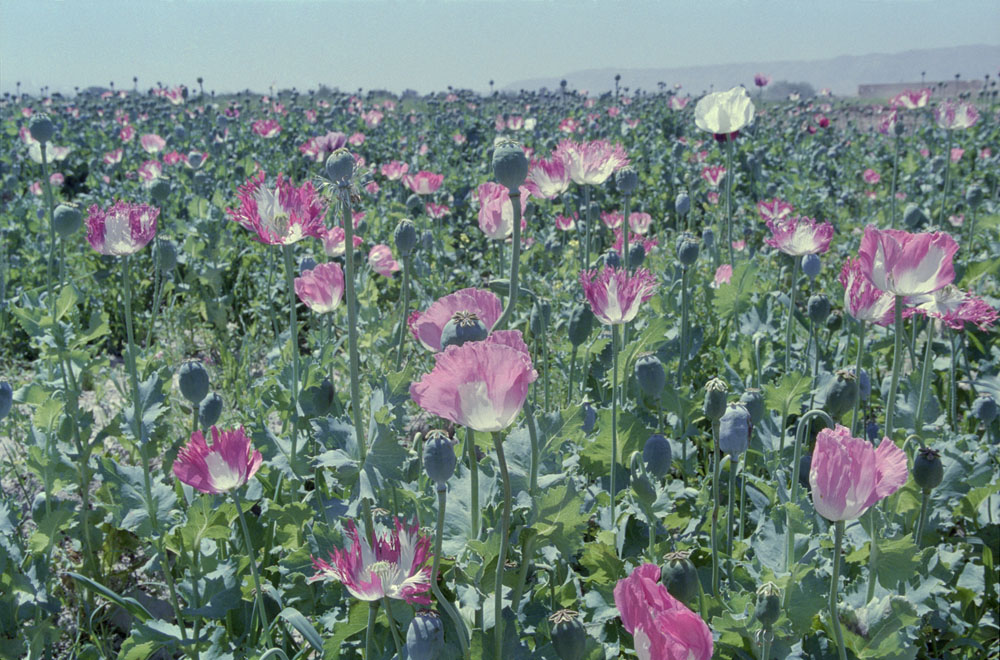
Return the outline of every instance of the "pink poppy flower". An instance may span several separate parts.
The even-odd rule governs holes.
[[[863,180],[870,185],[877,185],[880,181],[880,177],[879,173],[874,170],[869,168],[864,171],[862,175]]]
[[[455,132],[452,136],[453,142],[457,145],[461,145],[466,143],[467,141],[466,135],[460,132]]]
[[[762,88],[768,85],[772,80],[771,76],[761,73],[756,73],[754,79],[755,85]]]
[[[708,203],[713,206],[718,205],[720,198],[720,194],[716,191],[709,191],[706,196]]]
[[[309,159],[319,163],[324,163],[329,155],[338,149],[342,148],[347,141],[347,136],[343,133],[335,131],[331,131],[322,136],[312,137],[299,147],[300,152]]]
[[[430,568],[425,565],[430,556],[431,538],[420,533],[418,523],[407,526],[394,518],[395,530],[378,538],[372,533],[373,545],[367,539],[361,539],[353,520],[347,520],[346,533],[351,542],[350,548],[342,550],[336,547],[330,555],[331,563],[312,557],[313,565],[317,572],[308,582],[331,580],[343,584],[350,594],[359,600],[377,602],[386,597],[404,601],[414,604],[430,604],[431,600],[427,594],[430,589]]]
[[[270,119],[262,119],[254,122],[251,127],[253,132],[259,136],[268,139],[276,137],[280,133],[282,129],[280,125],[276,120]]]
[[[825,115],[821,114],[814,115],[814,120],[820,128],[827,129],[830,125],[830,121]]]
[[[518,330],[504,330],[492,334],[483,341],[467,342],[460,346],[449,346],[445,351],[435,354],[435,367],[419,381],[411,384],[410,395],[415,403],[428,412],[474,430],[484,432],[500,431],[512,423],[525,402],[530,384],[537,379],[528,350]]]
[[[166,165],[175,165],[186,160],[186,156],[176,151],[172,151],[167,153],[163,155],[163,160]]]
[[[632,321],[637,315],[640,305],[652,296],[656,287],[656,279],[647,269],[639,268],[630,274],[627,270],[605,267],[600,272],[593,270],[581,271],[579,278],[586,297],[595,315],[602,323],[612,325],[622,324]]]
[[[338,257],[345,254],[345,241],[346,235],[343,227],[339,226],[335,226],[327,231],[323,231],[320,236],[323,243],[324,252],[331,257]],[[355,233],[352,241],[355,248],[359,247],[363,244],[363,239]]]
[[[630,238],[630,246],[641,243],[647,256],[659,245],[658,239],[654,238],[647,238],[640,234]],[[611,248],[621,256],[624,246],[624,230],[620,227],[614,230],[615,240]]]
[[[659,566],[647,563],[636,567],[629,576],[618,581],[614,589],[614,599],[626,631],[633,635],[636,654],[642,660],[710,660],[713,654],[713,639],[711,629],[700,617],[671,595],[665,586],[659,582],[661,571]]]
[[[582,128],[577,120],[571,117],[567,117],[560,122],[557,129],[563,132],[572,134],[578,131]]]
[[[394,272],[401,270],[401,266],[394,258],[391,250],[388,245],[382,244],[377,244],[371,248],[368,257],[370,266],[379,274],[386,277],[392,277]]]
[[[955,227],[961,227],[964,223],[964,214],[955,214],[949,216],[948,220],[951,225]]]
[[[251,442],[242,428],[218,431],[217,427],[211,426],[212,446],[208,446],[200,429],[191,435],[189,443],[180,450],[173,464],[173,473],[177,479],[203,493],[212,494],[225,493],[240,487],[248,482],[259,469],[262,462],[262,455],[258,450],[252,449]]]
[[[494,182],[486,182],[478,186],[477,193],[479,205],[478,217],[479,227],[487,237],[493,240],[504,240],[513,233],[513,225],[514,211],[508,188],[501,184]],[[520,186],[520,202],[522,217],[525,211],[530,193],[525,186]]]
[[[154,134],[145,134],[140,137],[140,144],[144,151],[150,154],[155,154],[162,150],[166,145],[166,141],[158,135]]]
[[[979,152],[978,157],[981,159],[989,159],[992,155],[992,150],[987,147],[983,147]]]
[[[28,188],[31,193],[36,196],[40,196],[43,194],[43,190],[42,185],[40,181],[35,181],[30,184]]]
[[[896,110],[892,110],[880,121],[879,128],[879,132],[886,135],[895,135],[895,128],[896,124],[899,120],[898,115]]]
[[[160,212],[158,208],[142,204],[135,204],[118,201],[106,210],[94,205],[89,208],[86,223],[88,241],[94,250],[105,255],[121,256],[133,254],[148,244],[156,234],[157,220]]]
[[[579,185],[599,185],[604,183],[615,171],[628,164],[629,160],[623,147],[619,144],[613,144],[604,140],[577,143],[570,140],[561,140],[553,152],[553,156],[563,160],[569,172],[570,178]]]
[[[135,135],[135,131],[134,127],[130,126],[126,126],[121,129],[119,133],[119,137],[121,141],[126,143],[130,142],[134,139]]]
[[[848,428],[838,424],[832,429],[823,429],[817,435],[809,476],[814,507],[819,514],[830,521],[843,521],[857,519],[869,508],[880,500],[892,494],[905,484],[908,474],[906,454],[886,436],[876,449],[866,440],[852,437]]]
[[[928,103],[931,95],[931,90],[927,88],[917,91],[905,90],[890,100],[890,106],[894,108],[900,107],[906,109],[916,109],[925,107]]]
[[[950,152],[950,158],[951,162],[956,163],[960,161],[965,152],[965,150],[961,148],[952,148]]]
[[[373,109],[367,112],[361,114],[362,118],[368,128],[375,128],[381,123],[384,117],[384,113],[377,109]]]
[[[795,256],[801,256],[807,254],[821,254],[828,250],[833,234],[833,226],[828,222],[818,224],[812,219],[804,217],[791,217],[784,220],[769,220],[765,223],[772,233],[772,238],[765,239],[765,243],[788,255]]]
[[[732,241],[732,246],[734,250],[739,251],[743,251],[746,246],[746,241],[742,239]]]
[[[565,163],[561,158],[553,157],[549,159],[538,159],[532,160],[525,185],[531,190],[532,194],[540,198],[553,199],[564,193],[568,188],[570,181],[570,175]]]
[[[428,202],[425,207],[428,216],[434,219],[440,219],[446,217],[450,212],[451,208],[444,204],[436,204],[432,202]]]
[[[618,117],[621,111],[618,107],[613,106],[607,109],[607,113],[609,117],[613,118]]]
[[[629,217],[629,225],[632,231],[640,235],[645,235],[651,226],[652,218],[650,214],[643,212],[632,212]]]
[[[776,220],[782,220],[790,216],[794,212],[794,207],[790,204],[778,198],[774,198],[769,201],[762,200],[757,203],[757,209],[761,219],[765,221]]]
[[[389,180],[392,181],[400,180],[409,170],[409,166],[407,163],[399,161],[390,161],[390,162],[382,165],[380,169],[381,174]]]
[[[611,212],[601,212],[600,217],[603,223],[610,229],[617,229],[623,224],[623,214],[613,211]]]
[[[430,351],[436,352],[441,350],[441,335],[444,327],[458,312],[466,312],[476,315],[489,330],[502,315],[502,305],[498,296],[490,291],[476,288],[465,288],[443,297],[434,302],[425,312],[414,311],[408,319],[408,326],[414,338]]]
[[[731,281],[733,270],[732,265],[728,264],[722,264],[717,269],[715,273],[713,282],[711,285],[712,288],[718,288],[723,284],[729,284]]]
[[[237,209],[227,208],[226,213],[243,227],[255,233],[255,241],[271,245],[288,245],[307,237],[321,238],[324,230],[323,219],[326,213],[325,205],[315,191],[310,181],[297,188],[280,174],[272,187],[265,186],[266,174],[262,170],[238,189],[240,205]]]
[[[58,172],[53,172],[49,177],[50,184],[57,187],[61,187],[65,182],[65,178],[63,174]]]
[[[894,297],[879,289],[864,275],[860,259],[849,259],[844,264],[838,279],[844,288],[844,308],[856,320],[875,323],[882,326],[887,327],[894,322]]]
[[[934,292],[952,282],[955,276],[952,259],[959,247],[951,236],[942,232],[912,234],[902,230],[879,230],[868,224],[862,238],[859,255],[863,274],[879,289],[896,295],[911,296]]]
[[[304,117],[308,123],[316,123],[317,119],[317,111],[310,109],[304,111]]]
[[[560,230],[565,231],[573,231],[576,227],[577,214],[574,213],[568,216],[560,215],[556,215],[555,220],[556,227]]]
[[[420,195],[427,195],[435,192],[442,186],[444,176],[427,171],[420,171],[415,174],[407,174],[403,176],[403,182],[414,193]]]
[[[942,128],[949,130],[963,130],[976,124],[979,118],[979,114],[974,104],[964,101],[956,102],[945,100],[939,104],[934,113],[937,125]]]
[[[905,303],[909,306],[903,314],[908,317],[914,314],[919,314],[940,320],[949,327],[956,330],[963,330],[966,323],[974,324],[983,332],[996,322],[998,314],[997,310],[984,300],[975,296],[970,292],[964,292],[951,284],[930,294],[907,297]]]
[[[313,269],[304,271],[301,276],[294,279],[294,289],[300,300],[304,303],[313,311],[321,314],[334,311],[340,304],[344,291],[344,276],[340,265],[334,262],[328,262],[317,265]]]
[[[365,141],[366,137],[363,133],[357,132],[348,137],[348,142],[354,146],[358,146],[362,145]]]
[[[138,170],[139,177],[145,184],[150,184],[156,179],[161,177],[163,169],[162,164],[157,161],[145,161],[140,166]]]
[[[668,104],[671,110],[679,111],[684,109],[691,99],[690,97],[682,97],[675,95],[670,97]]]
[[[723,180],[726,174],[726,167],[716,165],[704,168],[701,173],[701,177],[710,185],[717,188]]]

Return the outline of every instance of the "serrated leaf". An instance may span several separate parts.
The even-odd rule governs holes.
[[[582,495],[568,482],[545,491],[536,499],[538,507],[538,519],[534,526],[538,531],[540,539],[545,539],[557,547],[564,557],[569,558],[575,556],[580,546],[580,542],[587,528],[590,514],[581,511],[584,501]]]

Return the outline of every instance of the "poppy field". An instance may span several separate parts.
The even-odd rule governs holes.
[[[711,658],[972,659],[1000,657],[1000,534],[998,276],[1000,265],[1000,109],[991,90],[951,99],[936,85],[877,102],[830,97],[764,102],[768,76],[757,74],[756,86],[693,96],[681,88],[589,94],[570,90],[484,94],[455,90],[423,96],[319,90],[221,95],[183,87],[2,97],[0,249],[0,658],[249,658],[703,660]]]

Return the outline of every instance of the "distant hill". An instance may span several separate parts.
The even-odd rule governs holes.
[[[923,71],[927,82],[952,81],[957,72],[965,79],[982,79],[986,73],[995,79],[1000,68],[1000,45],[977,45],[915,50],[890,54],[873,54],[861,56],[841,56],[823,60],[803,61],[755,62],[676,68],[620,69],[611,68],[574,71],[559,77],[529,79],[511,83],[502,89],[509,91],[541,88],[558,89],[561,80],[566,79],[569,89],[586,89],[592,94],[614,90],[614,75],[621,74],[620,86],[656,92],[661,81],[671,87],[678,82],[690,94],[697,95],[713,86],[717,91],[741,84],[754,91],[754,74],[760,72],[770,75],[773,81],[807,82],[816,89],[829,88],[838,96],[857,96],[859,84],[882,83],[919,83]]]

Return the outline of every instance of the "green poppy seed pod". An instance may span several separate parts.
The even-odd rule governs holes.
[[[714,245],[715,238],[714,231],[710,228],[705,228],[702,233],[702,241],[707,248],[711,249]]]
[[[60,204],[54,209],[53,218],[53,227],[57,234],[62,238],[67,238],[79,230],[82,224],[82,213],[77,207],[64,204]]]
[[[763,419],[765,410],[765,403],[763,394],[761,390],[757,388],[747,388],[740,397],[739,401],[747,410],[750,414],[752,423],[756,425]]]
[[[538,337],[544,334],[549,324],[551,317],[551,307],[550,303],[536,301],[532,307],[529,318],[529,323],[532,334]]]
[[[169,182],[167,180],[160,178],[156,178],[150,188],[150,196],[152,200],[158,204],[162,204],[169,196],[171,190]]]
[[[781,613],[780,592],[777,586],[769,582],[761,586],[757,591],[757,597],[755,611],[755,617],[765,629],[770,628],[778,619]]]
[[[176,246],[172,241],[165,239],[161,239],[158,244],[157,255],[161,271],[171,271],[176,266],[177,260],[177,250]]]
[[[836,376],[827,389],[826,398],[823,408],[834,420],[838,420],[849,411],[853,410],[859,399],[859,389],[858,382],[853,373],[846,370],[837,370]]]
[[[218,420],[221,414],[223,406],[222,396],[217,393],[213,392],[203,399],[199,407],[199,422],[202,428],[207,428],[215,424]]]
[[[807,312],[810,319],[815,325],[822,325],[827,319],[830,313],[831,307],[829,299],[825,294],[814,294],[807,300]]]
[[[41,143],[45,143],[50,142],[55,132],[55,126],[47,114],[35,114],[31,119],[28,126],[29,132],[32,138]]]
[[[629,267],[632,269],[637,269],[642,265],[645,259],[646,253],[644,245],[640,242],[637,242],[630,245],[629,252]]]
[[[618,190],[625,195],[632,195],[638,184],[638,175],[636,169],[630,165],[626,165],[617,171],[615,179]]]
[[[975,418],[981,421],[984,425],[989,426],[996,418],[998,414],[998,405],[993,396],[988,393],[981,393],[973,403],[971,408],[972,414]]]
[[[550,626],[550,637],[554,648],[560,660],[578,660],[585,655],[587,636],[582,624],[579,620],[577,611],[562,609],[549,617]]]
[[[719,449],[733,456],[738,456],[748,449],[752,425],[750,415],[746,408],[737,403],[728,406],[720,421],[719,430]]]
[[[439,488],[444,486],[454,473],[457,463],[454,447],[449,437],[443,431],[435,430],[429,433],[424,443],[423,456],[424,469],[428,477],[436,483]]]
[[[458,311],[443,327],[440,341],[442,350],[452,345],[460,346],[469,341],[483,341],[488,335],[488,330],[482,320],[474,313],[466,311]]]
[[[327,159],[325,165],[325,170],[327,178],[334,183],[339,184],[345,184],[350,181],[354,171],[355,161],[351,153],[346,148],[340,148],[333,152]]]
[[[421,245],[423,250],[428,252],[432,250],[434,243],[434,236],[430,229],[424,231],[421,235]]]
[[[631,472],[630,486],[633,494],[639,502],[648,507],[652,505],[657,499],[657,494],[655,488],[641,467],[642,458],[639,452],[637,451],[632,454],[630,462]]]
[[[911,229],[917,229],[929,223],[929,218],[922,208],[915,204],[909,204],[904,211],[903,218],[904,224]]]
[[[303,273],[306,271],[314,269],[317,265],[316,261],[312,257],[306,256],[300,261],[299,266],[299,272]]]
[[[647,472],[659,478],[664,478],[669,471],[672,461],[672,450],[668,439],[661,434],[653,434],[647,440],[644,446],[642,456],[645,468]]]
[[[689,195],[685,192],[680,192],[675,199],[675,212],[682,217],[687,215],[690,211],[691,204]]]
[[[613,250],[610,250],[603,255],[604,264],[609,267],[617,269],[621,267],[621,255],[617,252]]]
[[[500,139],[496,144],[493,151],[492,166],[496,181],[507,187],[511,193],[515,193],[524,182],[528,172],[529,164],[528,160],[521,145],[510,139]]]
[[[897,116],[893,127],[894,135],[898,137],[903,135],[905,130],[903,123],[902,117],[898,115]]]
[[[848,372],[856,377],[858,384],[859,394],[861,401],[866,401],[869,399],[871,392],[871,381],[868,372],[862,367],[859,375],[855,375],[855,371],[854,367],[849,367]]]
[[[574,307],[570,314],[568,326],[568,334],[572,345],[577,347],[586,342],[592,331],[595,318],[589,304],[581,303]]]
[[[187,156],[187,162],[190,167],[194,169],[198,169],[203,164],[204,160],[204,156],[202,153],[195,151],[190,151]]]
[[[684,267],[689,267],[697,261],[699,254],[700,247],[698,242],[689,234],[683,234],[678,241],[677,250],[677,255],[678,259]]]
[[[725,382],[717,378],[710,379],[705,387],[706,392],[703,410],[705,417],[713,421],[721,419],[726,411],[727,397],[728,387]]]
[[[196,360],[192,360],[183,363],[178,372],[178,380],[180,389],[183,396],[189,401],[194,404],[200,403],[206,396],[209,390],[209,376],[202,362]]]
[[[398,254],[402,257],[406,257],[410,255],[415,247],[417,242],[417,235],[414,223],[408,219],[402,219],[397,225],[394,232],[394,241]]]
[[[411,620],[406,635],[406,648],[408,657],[412,660],[434,660],[439,657],[444,647],[444,638],[443,625],[439,615],[435,612],[430,610],[420,610]]]
[[[802,257],[801,266],[803,271],[811,280],[817,277],[821,269],[821,260],[819,256],[815,254],[807,254]]]
[[[666,380],[665,370],[661,362],[656,355],[648,354],[638,358],[635,365],[635,374],[639,384],[640,388],[647,396],[655,398],[660,396],[665,386]]]
[[[668,553],[664,558],[665,562],[661,570],[661,581],[671,595],[684,603],[690,603],[697,597],[699,590],[698,576],[695,566],[691,561],[689,552],[680,551]]]
[[[930,448],[924,447],[919,450],[914,460],[912,471],[915,483],[925,491],[930,491],[937,487],[943,479],[944,471],[939,452]]]
[[[12,409],[13,397],[13,391],[9,382],[5,381],[0,381],[0,421],[6,418]]]
[[[424,202],[420,196],[412,193],[406,200],[406,205],[408,212],[415,216],[422,214],[425,210]]]
[[[984,197],[984,190],[978,186],[974,185],[967,190],[965,197],[966,202],[971,209],[975,209],[979,207]]]

